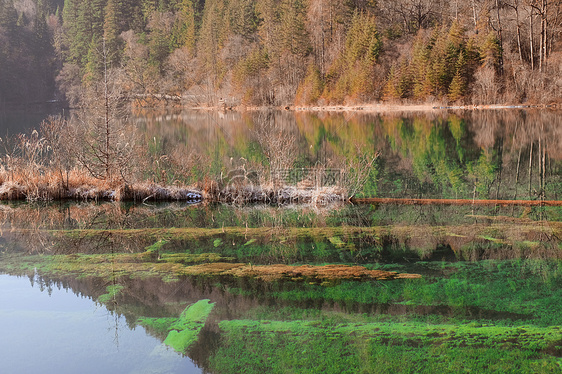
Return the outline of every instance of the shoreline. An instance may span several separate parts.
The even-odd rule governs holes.
[[[540,109],[559,110],[558,104],[554,103],[550,104],[497,104],[449,106],[444,104],[388,104],[382,103],[380,104],[348,105],[312,106],[243,106],[243,105],[224,107],[218,106],[200,106],[192,107],[186,106],[182,109],[193,110],[211,111],[226,112],[231,111],[236,112],[278,110],[281,111],[304,112],[354,112],[375,113],[418,112],[461,110],[469,111],[486,110],[536,109]]]

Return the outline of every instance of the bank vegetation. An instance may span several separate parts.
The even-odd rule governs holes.
[[[66,98],[73,104],[78,102],[82,88],[102,78],[107,58],[122,92],[130,101],[142,106],[167,105],[228,107],[239,106],[302,106],[353,105],[378,102],[490,104],[505,103],[547,104],[559,100],[562,84],[560,78],[562,14],[560,0],[483,0],[467,2],[434,0],[364,1],[329,0],[141,0],[100,0],[88,2],[73,0],[9,0],[0,4],[0,102],[21,102],[49,98],[58,86],[58,99]]]

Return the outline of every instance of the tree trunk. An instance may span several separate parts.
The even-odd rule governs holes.
[[[533,9],[531,8],[529,12],[530,12],[529,17],[529,34],[530,40],[529,38],[530,46],[530,54],[531,70],[534,70],[534,48],[533,27]]]
[[[474,27],[476,31],[477,34],[478,32],[477,24],[478,22],[477,15],[475,7],[475,0],[472,0],[472,7],[473,15]]]
[[[546,69],[547,48],[548,42],[548,16],[547,12],[548,6],[548,2],[547,0],[543,0],[543,9],[542,13],[543,17],[543,43],[542,47],[543,51],[543,64]]]
[[[498,35],[500,46],[500,50],[501,52],[499,60],[499,69],[500,75],[503,75],[503,42],[502,27],[500,15],[500,11],[499,0],[495,0],[496,7],[497,13],[498,31]]]
[[[518,1],[516,1],[515,9],[516,17],[516,24],[517,40],[518,50],[520,62],[523,63],[522,49],[521,40],[520,24],[519,20],[519,16]]]
[[[539,72],[543,72],[543,61],[544,57],[543,52],[543,48],[545,35],[544,14],[544,0],[542,0],[541,4],[540,13],[540,40],[539,61]]]
[[[529,167],[528,171],[529,181],[529,189],[528,187],[529,193],[529,199],[531,198],[532,184],[532,162],[533,144],[535,143],[531,142],[530,148],[529,161]]]

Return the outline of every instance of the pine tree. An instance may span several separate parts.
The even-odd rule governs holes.
[[[111,65],[116,65],[116,63],[120,61],[120,57],[123,45],[122,40],[119,36],[123,30],[120,27],[119,21],[122,17],[118,4],[118,0],[108,0],[105,8],[104,27],[104,31],[103,35],[108,55],[108,63]]]
[[[4,0],[0,2],[0,26],[6,30],[6,34],[9,38],[14,36],[16,33],[18,21],[18,15],[13,3],[13,0]]]
[[[86,86],[93,84],[99,80],[103,68],[102,61],[102,54],[101,49],[104,42],[102,38],[93,38],[89,45],[87,55],[85,60],[84,73],[82,78],[83,84],[88,85]]]
[[[449,87],[449,91],[448,96],[449,100],[454,101],[456,101],[460,99],[464,96],[466,88],[466,84],[460,72],[458,71],[453,78]]]
[[[176,18],[173,26],[171,38],[171,46],[174,50],[176,48],[185,47],[191,54],[195,53],[196,39],[196,19],[195,8],[192,0],[179,0],[177,6]]]
[[[245,38],[249,39],[253,37],[257,30],[259,22],[256,10],[256,1],[252,0],[232,0],[228,2],[228,21],[232,32]]]
[[[280,6],[280,32],[282,53],[287,53],[305,57],[310,51],[310,42],[305,24],[306,11],[306,7],[302,0],[284,0]]]
[[[324,83],[322,77],[318,68],[313,64],[309,64],[306,77],[298,89],[295,101],[298,104],[316,104],[318,100],[321,96],[324,88]]]
[[[197,48],[197,53],[203,70],[209,74],[208,78],[212,86],[217,88],[225,73],[223,65],[219,58],[219,54],[230,32],[227,26],[225,3],[220,0],[207,0],[205,4],[199,38]]]
[[[480,47],[480,53],[482,61],[483,66],[490,68],[495,69],[499,68],[502,52],[499,40],[494,32],[490,32],[483,41]]]

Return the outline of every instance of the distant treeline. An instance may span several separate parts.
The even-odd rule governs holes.
[[[181,98],[190,105],[216,105],[222,97],[227,105],[292,105],[353,104],[384,100],[415,102],[435,101],[468,103],[543,102],[562,96],[562,61],[560,37],[562,17],[562,2],[558,0],[472,0],[467,2],[435,0],[91,0],[2,0],[0,4],[0,100],[18,100],[47,95],[54,91],[56,76],[57,88],[71,101],[77,99],[83,86],[95,82],[109,66],[126,95],[144,99]]]

